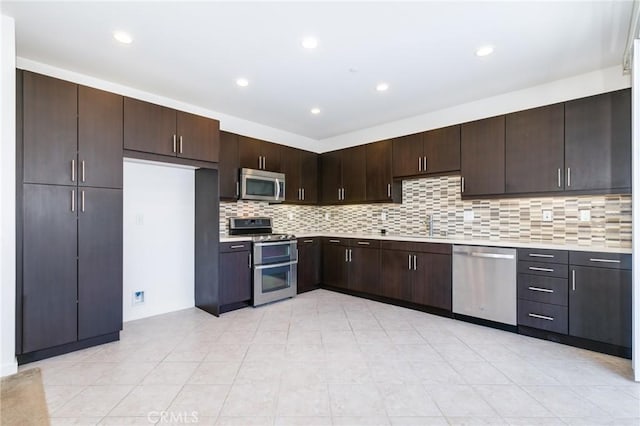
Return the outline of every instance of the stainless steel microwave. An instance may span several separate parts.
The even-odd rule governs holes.
[[[241,199],[248,200],[268,201],[274,203],[283,202],[285,197],[285,174],[259,170],[242,168],[240,172],[241,194]]]

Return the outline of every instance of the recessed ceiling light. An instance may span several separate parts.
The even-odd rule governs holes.
[[[133,38],[127,33],[123,31],[116,31],[113,33],[113,37],[118,41],[124,44],[131,44],[133,40]]]
[[[243,78],[239,78],[236,80],[236,84],[241,87],[246,87],[249,85],[249,81],[247,79]]]
[[[315,107],[311,109],[311,113],[315,115],[320,114],[321,111],[320,108]]]
[[[388,90],[389,86],[387,83],[380,83],[376,86],[376,90],[380,92],[384,92],[384,91]]]
[[[305,37],[302,41],[302,46],[306,49],[313,49],[317,47],[318,45],[318,40],[314,37]]]
[[[477,49],[476,51],[476,55],[480,57],[486,56],[492,54],[494,50],[494,47],[489,45],[488,46],[484,46]]]

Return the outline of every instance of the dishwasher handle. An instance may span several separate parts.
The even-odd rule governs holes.
[[[507,260],[515,259],[515,255],[510,254],[494,253],[477,252],[471,251],[472,252],[464,251],[454,251],[453,253],[457,255],[464,255],[474,257],[484,258],[497,259],[509,259]]]

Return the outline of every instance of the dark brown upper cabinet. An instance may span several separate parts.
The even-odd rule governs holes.
[[[299,204],[316,204],[318,195],[318,186],[317,182],[318,170],[318,157],[315,153],[294,148],[282,146],[281,149],[281,168],[286,177],[285,196],[285,202]]]
[[[461,130],[461,183],[462,197],[499,195],[505,193],[505,115],[462,124]]]
[[[631,89],[617,91],[566,102],[565,107],[565,191],[603,191],[630,192],[631,184]]]
[[[209,162],[218,162],[219,154],[219,121],[130,98],[124,97],[124,149],[162,155]]]
[[[64,185],[77,185],[77,177],[78,123],[77,119],[78,111],[78,85],[46,76],[24,71],[22,75],[23,127],[23,179],[25,183],[38,183]]]
[[[118,95],[25,71],[23,75],[23,182],[28,183],[38,183],[62,185],[122,188],[122,159],[123,97]]]
[[[321,185],[322,203],[327,204],[356,203],[361,203],[366,201],[366,149],[364,145],[354,147],[321,154]]]
[[[437,175],[453,173],[460,170],[460,125],[456,125],[393,139],[393,176],[398,177],[403,177],[425,175]]]
[[[386,140],[365,145],[366,157],[366,201],[371,202],[390,202],[395,201],[399,202],[401,198],[401,182],[397,181],[394,184],[392,169],[392,140]]]
[[[257,139],[239,135],[238,140],[239,164],[241,168],[245,168],[263,170],[275,172],[282,172],[281,159],[281,145]]]
[[[506,115],[506,192],[511,194],[555,192],[564,190],[564,104],[561,103]]]
[[[238,135],[229,132],[221,131],[220,134],[219,177],[219,196],[221,200],[237,200],[239,196],[239,170],[238,147]]]

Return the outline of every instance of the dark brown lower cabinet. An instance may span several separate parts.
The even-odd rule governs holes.
[[[251,260],[251,242],[239,242],[237,243],[222,243],[220,249],[220,270],[219,274],[220,296],[220,305],[227,305],[242,302],[247,302],[252,298],[251,286],[252,280],[251,273],[252,269]]]
[[[300,238],[297,245],[298,251],[297,278],[297,292],[300,293],[315,289],[321,284],[321,238]]]
[[[408,251],[392,250],[383,249],[381,252],[381,295],[390,298],[407,301],[411,300],[412,288],[411,283],[413,260],[412,254]]]
[[[569,335],[629,348],[631,347],[631,326],[632,296],[631,285],[632,274],[630,270],[570,265],[571,279],[569,294]]]
[[[329,286],[347,289],[348,285],[347,263],[348,257],[348,241],[340,239],[324,239],[322,245],[322,276],[323,284]]]
[[[412,302],[423,305],[430,306],[450,311],[452,308],[452,278],[451,255],[432,253],[417,253],[415,259],[415,275],[412,280]]]
[[[376,295],[380,294],[380,251],[378,247],[369,248],[369,247],[356,245],[348,249],[349,251],[347,266],[348,270],[348,288],[351,290]],[[353,241],[353,245],[358,244],[358,241]]]
[[[21,335],[21,347],[17,347],[17,352],[23,354],[50,348],[90,338],[118,332],[122,327],[122,189],[80,188],[69,186],[24,184],[23,189],[23,248],[21,296],[22,302],[21,319],[18,331]]]
[[[23,213],[23,264],[22,295],[22,327],[16,331],[22,336],[22,347],[16,349],[20,353],[27,353],[76,341],[78,337],[77,292],[78,288],[77,267],[77,214],[74,210],[77,203],[77,191],[75,187],[29,184],[24,184],[23,189],[24,208]]]

